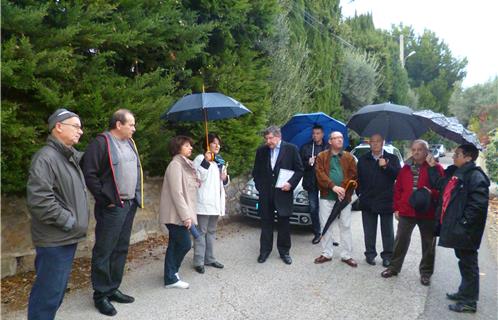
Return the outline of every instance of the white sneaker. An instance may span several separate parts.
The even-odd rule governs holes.
[[[174,283],[169,285],[165,285],[165,288],[169,289],[170,288],[188,289],[189,288],[189,284],[186,282],[180,280]]]
[[[179,272],[175,273],[176,278],[179,280],[180,280],[179,273],[177,273]]]

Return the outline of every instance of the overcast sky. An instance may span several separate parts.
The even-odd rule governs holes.
[[[488,81],[498,75],[498,0],[490,0],[457,1],[443,0],[353,0],[341,0],[342,12],[344,17],[353,16],[356,10],[358,14],[372,12],[375,27],[390,30],[392,25],[402,23],[407,26],[411,25],[417,34],[423,33],[424,28],[435,32],[436,36],[447,44],[455,57],[460,58],[467,57],[468,63],[466,70],[467,74],[462,86],[467,87]]]

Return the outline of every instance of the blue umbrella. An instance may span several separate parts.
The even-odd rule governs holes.
[[[252,112],[236,100],[228,96],[216,92],[210,93],[206,93],[202,92],[185,96],[179,100],[167,111],[159,118],[173,122],[184,121],[204,121],[206,141],[206,145],[209,151],[208,134],[208,120],[216,120],[234,118]]]
[[[324,130],[324,140],[328,140],[328,135],[334,131],[338,131],[342,133],[344,137],[344,147],[349,146],[349,142],[346,125],[341,122],[329,116],[322,112],[316,112],[318,113],[298,114],[294,115],[281,129],[283,140],[295,144],[300,148],[302,145],[311,141],[312,129],[314,125],[321,125]],[[327,141],[323,142],[327,144]]]

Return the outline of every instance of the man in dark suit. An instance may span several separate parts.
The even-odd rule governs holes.
[[[273,249],[273,230],[275,213],[277,216],[277,229],[278,233],[277,246],[281,259],[287,264],[291,264],[292,260],[289,254],[291,244],[289,219],[293,210],[293,191],[301,179],[303,174],[303,167],[298,149],[295,145],[287,143],[281,140],[281,135],[280,128],[276,126],[271,126],[264,130],[265,144],[257,149],[252,175],[253,175],[256,188],[259,193],[259,214],[261,218],[262,227],[260,241],[260,254],[258,258],[258,263],[264,263]],[[281,169],[286,169],[294,172],[290,178],[280,186],[277,187],[277,180]]]
[[[393,191],[394,183],[399,172],[400,166],[398,158],[394,155],[383,150],[384,140],[380,134],[375,134],[370,137],[369,143],[371,151],[361,156],[358,161],[357,165],[359,186],[357,190],[362,211],[362,220],[363,224],[366,262],[370,265],[375,265],[375,258],[377,254],[376,248],[377,224],[380,216],[380,222],[383,250],[380,254],[383,266],[388,268],[392,256],[394,241],[393,216]]]

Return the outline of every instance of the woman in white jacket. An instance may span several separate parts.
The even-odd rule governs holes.
[[[201,185],[197,192],[197,211],[198,229],[200,236],[194,242],[194,269],[201,274],[205,272],[205,266],[210,266],[222,269],[223,265],[215,259],[213,251],[214,242],[216,237],[217,219],[225,214],[225,192],[224,187],[228,184],[229,180],[226,169],[226,164],[219,154],[221,143],[219,136],[213,133],[208,133],[209,152],[204,141],[204,149],[207,153],[199,155],[195,158],[194,163]]]

